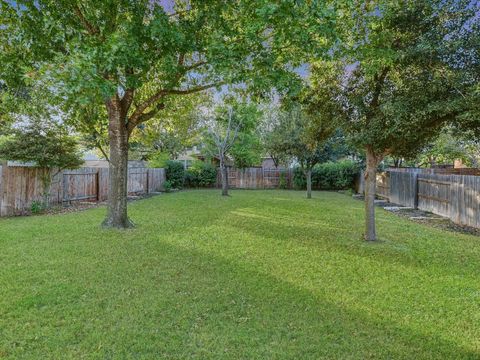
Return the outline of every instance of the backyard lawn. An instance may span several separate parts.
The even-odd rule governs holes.
[[[363,203],[340,193],[314,192],[312,201],[305,199],[302,191],[232,191],[232,197],[222,198],[216,189],[165,194],[130,204],[130,214],[137,224],[137,229],[127,231],[103,230],[99,226],[106,209],[101,208],[75,213],[0,220],[0,358],[115,358],[329,359],[396,358],[413,359],[480,358],[480,238],[426,227],[378,210],[379,243],[367,243],[360,240],[363,229]]]

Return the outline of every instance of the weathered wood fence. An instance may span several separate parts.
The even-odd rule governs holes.
[[[413,169],[405,170],[389,169],[388,171],[377,176],[377,193],[379,197],[387,198],[390,202],[401,205],[416,208],[450,218],[454,223],[480,228],[480,176],[468,175],[438,174],[422,169]]]
[[[20,215],[28,212],[33,202],[41,200],[44,192],[41,177],[46,173],[45,169],[23,166],[5,166],[0,166],[0,216]],[[77,201],[106,201],[108,197],[108,182],[109,168],[81,168],[74,170],[64,170],[54,176],[50,191],[50,201],[51,205],[60,204],[65,204]],[[162,190],[165,179],[165,169],[137,168],[128,168],[128,191],[129,195],[150,193]]]
[[[269,169],[258,167],[252,167],[243,169],[232,168],[228,168],[228,182],[230,188],[245,189],[274,189],[279,188],[281,175],[283,173],[286,188],[291,188],[292,186],[293,173],[292,169]],[[216,187],[221,187],[221,174],[218,170]]]

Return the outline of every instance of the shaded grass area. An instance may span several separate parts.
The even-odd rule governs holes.
[[[230,198],[220,197],[218,191],[204,190],[167,194],[130,204],[130,214],[137,224],[137,229],[125,231],[106,230],[99,228],[105,209],[100,208],[79,213],[0,220],[0,358],[135,358],[332,359],[386,358],[407,359],[480,358],[480,243],[478,237],[452,233],[420,225],[378,210],[378,231],[381,242],[371,245],[360,240],[363,227],[363,203],[338,193],[314,192],[314,200],[303,199],[304,193],[289,191],[233,191]]]

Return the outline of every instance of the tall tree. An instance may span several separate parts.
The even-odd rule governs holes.
[[[337,119],[356,146],[366,152],[365,239],[371,241],[376,240],[374,199],[377,167],[386,155],[399,156],[409,156],[417,151],[440,130],[444,123],[455,118],[461,109],[460,96],[455,87],[455,79],[448,63],[440,50],[448,30],[442,15],[442,1],[412,0],[399,2],[383,0],[363,3],[345,11],[343,41],[336,54],[338,60],[330,63],[318,62],[313,66],[312,74],[313,102],[322,108],[327,100],[336,108]],[[322,92],[326,89],[330,94],[326,97],[322,95],[315,99],[315,91]]]
[[[2,0],[1,21],[7,20],[14,24],[11,29],[18,42],[18,54],[35,53],[37,62],[30,70],[51,80],[51,87],[67,107],[96,104],[105,108],[108,119],[110,173],[108,214],[104,222],[105,226],[123,228],[133,225],[127,215],[127,174],[128,142],[136,127],[158,115],[168,105],[166,101],[169,97],[183,96],[228,83],[243,82],[246,86],[253,85],[258,89],[274,84],[286,87],[292,86],[291,77],[285,76],[291,69],[287,64],[294,54],[287,49],[289,45],[285,38],[298,35],[302,42],[310,36],[322,37],[321,32],[326,23],[310,17],[311,31],[305,34],[298,33],[307,18],[300,16],[308,10],[305,4],[294,1],[207,1],[203,0],[175,1],[173,12],[167,11],[162,2],[146,0],[93,0],[81,2],[66,0],[21,0],[13,2]],[[288,22],[296,31],[287,32],[285,26]]]

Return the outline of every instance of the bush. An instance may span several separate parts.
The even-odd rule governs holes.
[[[165,170],[166,176],[166,180],[168,181],[172,188],[181,189],[184,184],[185,173],[184,166],[182,162],[170,160],[166,162]]]
[[[217,176],[217,169],[211,164],[199,161],[195,161],[191,167],[187,169],[185,176],[185,180],[186,186],[191,187],[209,187],[213,186],[216,182]]]
[[[279,179],[278,188],[281,189],[287,189],[288,186],[286,178],[286,175],[284,171],[281,171],[279,175]]]
[[[343,161],[326,163],[315,166],[312,171],[312,188],[319,190],[345,190],[353,188],[357,176],[358,176],[360,169],[358,164],[352,161],[345,160]],[[306,189],[306,178],[301,168],[296,168],[294,171],[294,176],[293,180],[294,188],[299,189]]]
[[[32,201],[30,209],[32,214],[39,214],[45,211],[46,209],[45,203],[41,201],[35,200],[33,201]]]
[[[303,171],[300,167],[296,167],[293,172],[293,188],[298,190],[305,189],[306,189],[306,178]]]
[[[164,191],[168,193],[171,192],[172,188],[172,185],[170,181],[167,180],[163,183]]]

